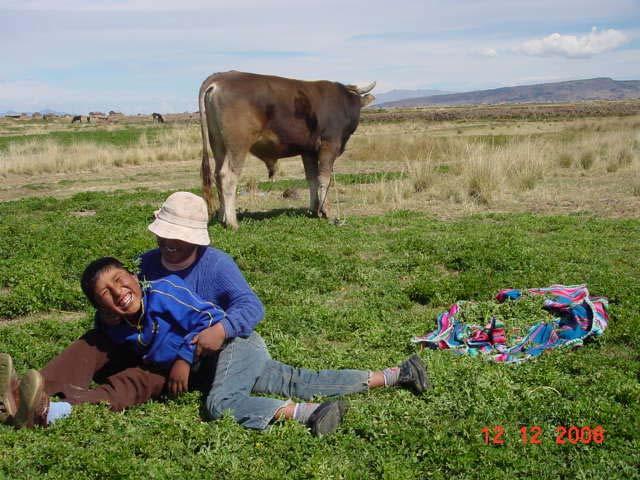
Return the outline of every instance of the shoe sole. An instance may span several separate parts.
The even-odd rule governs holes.
[[[323,416],[319,419],[317,421],[312,429],[312,434],[319,437],[330,434],[335,432],[342,421],[344,415],[348,409],[348,404],[343,401],[335,401],[329,405]]]
[[[17,407],[13,394],[14,387],[17,380],[17,376],[14,367],[12,357],[2,352],[0,355],[0,423],[5,423],[10,419],[15,416]]]
[[[429,387],[429,383],[427,379],[426,368],[418,355],[414,355],[408,360],[411,366],[417,377],[417,381],[414,387],[417,393],[421,393]]]
[[[42,375],[36,370],[32,370],[27,371],[21,382],[19,390],[20,404],[14,420],[14,425],[19,428],[26,427],[33,427],[35,422],[35,410],[43,392],[44,382]]]

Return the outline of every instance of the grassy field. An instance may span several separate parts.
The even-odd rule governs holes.
[[[551,213],[590,212],[604,216],[629,216],[640,209],[640,115],[535,120],[528,118],[511,120],[488,118],[437,121],[414,118],[408,115],[392,121],[370,121],[363,123],[349,142],[346,152],[336,161],[334,184],[329,196],[336,216],[376,214],[391,210],[427,211],[448,218],[483,212],[530,212]],[[21,135],[29,140],[16,140],[13,123],[0,120],[0,140],[5,137],[5,147],[0,149],[0,201],[38,195],[69,196],[83,191],[146,188],[165,190],[188,189],[198,185],[201,144],[198,124],[183,121],[157,126],[141,123],[95,126],[49,125],[25,124]],[[267,185],[265,165],[251,156],[246,163],[240,182],[239,208],[254,212],[305,206],[307,198],[302,163],[299,158],[280,159],[275,184]],[[56,130],[46,134],[33,134],[44,127]],[[282,195],[286,189],[298,191],[293,195]]]
[[[201,398],[198,392],[114,414],[104,406],[80,406],[70,417],[47,429],[16,431],[0,425],[0,478],[109,478],[379,478],[640,478],[640,332],[640,223],[633,183],[638,164],[636,117],[559,122],[398,122],[364,125],[337,166],[337,203],[344,221],[336,224],[307,217],[300,161],[284,161],[277,182],[264,183],[264,166],[248,164],[240,198],[240,231],[230,232],[213,223],[209,229],[215,246],[231,253],[266,306],[267,315],[258,328],[275,359],[309,368],[381,368],[398,362],[416,350],[409,338],[433,329],[436,315],[458,299],[488,300],[501,288],[587,283],[592,293],[610,298],[611,325],[602,337],[575,351],[554,351],[521,366],[506,366],[432,350],[420,351],[429,371],[434,388],[420,397],[398,390],[380,390],[350,397],[351,408],[338,434],[318,440],[294,422],[277,425],[265,433],[244,430],[229,419],[205,423],[198,414]],[[92,311],[80,293],[78,278],[87,261],[106,254],[128,259],[155,245],[146,227],[159,203],[177,187],[199,192],[195,159],[163,162],[166,182],[144,183],[152,174],[158,176],[158,162],[112,168],[98,165],[92,172],[12,173],[5,173],[5,200],[0,207],[0,350],[13,354],[19,371],[40,367],[90,326]],[[540,160],[543,174],[529,189],[510,180],[518,176],[504,174],[509,163],[498,164],[491,197],[483,200],[469,191],[473,168],[453,162],[506,161],[510,158]],[[603,443],[556,444],[556,427],[604,427]],[[522,444],[520,428],[542,427],[541,445]],[[504,428],[504,445],[485,445],[483,430],[499,427]],[[457,185],[458,199],[442,196],[441,188]],[[628,152],[616,170],[606,171],[621,150]],[[281,198],[286,189],[300,189],[300,198]],[[595,152],[588,168],[580,164],[584,152]],[[194,126],[161,127],[171,135]],[[114,147],[124,154],[136,145]],[[477,137],[505,136],[492,142]]]

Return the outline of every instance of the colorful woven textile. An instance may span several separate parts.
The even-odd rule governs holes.
[[[413,337],[412,342],[434,349],[451,349],[457,353],[472,355],[485,354],[494,361],[506,363],[519,363],[538,356],[547,350],[555,348],[581,346],[586,338],[601,335],[608,326],[607,299],[602,297],[591,297],[585,285],[566,286],[562,285],[553,285],[546,288],[534,288],[525,290],[511,289],[503,289],[496,296],[497,302],[516,301],[524,295],[545,295],[544,307],[553,317],[550,321],[537,323],[529,328],[525,336],[516,340],[513,345],[507,345],[504,326],[494,318],[485,326],[466,324],[458,318],[465,307],[465,302],[459,302],[451,306],[448,311],[440,313],[437,318],[437,329],[422,336]]]

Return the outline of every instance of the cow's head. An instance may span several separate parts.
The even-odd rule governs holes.
[[[375,100],[375,96],[368,93],[375,87],[376,83],[375,81],[364,87],[359,87],[355,85],[348,85],[347,88],[360,96],[361,108],[363,108],[370,104]]]
[[[375,96],[370,94],[365,94],[360,97],[361,99],[361,108],[363,108],[370,104],[375,100]]]

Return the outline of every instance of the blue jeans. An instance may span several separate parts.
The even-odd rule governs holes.
[[[273,394],[291,398],[310,400],[317,396],[336,396],[368,390],[369,371],[343,369],[315,371],[292,367],[272,359],[261,336],[254,332],[247,338],[237,337],[226,344],[219,354],[213,384],[205,401],[206,413],[213,419],[220,418],[225,411],[229,411],[239,423],[245,427],[256,429],[266,429],[272,420],[277,410],[288,402],[283,400],[253,395],[251,394]]]

